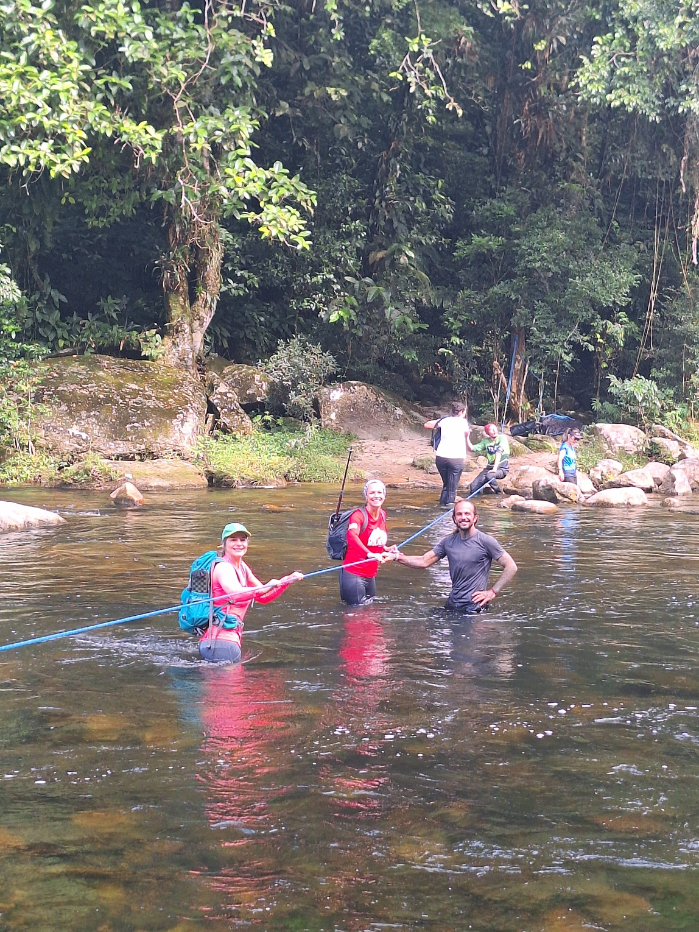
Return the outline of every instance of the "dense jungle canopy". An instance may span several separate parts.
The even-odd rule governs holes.
[[[697,258],[699,219],[699,2],[655,0],[334,0],[157,2],[4,0],[0,5],[0,226],[0,356],[90,350],[164,358],[190,368],[207,351],[252,363],[273,353],[279,341],[301,334],[335,356],[340,376],[366,379],[431,403],[449,386],[486,412],[502,401],[515,334],[514,415],[541,399],[550,411],[564,394],[599,411],[628,392],[651,393],[658,403],[690,415],[699,397],[699,326]]]

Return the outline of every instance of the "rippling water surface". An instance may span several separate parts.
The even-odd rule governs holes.
[[[194,642],[179,633],[174,614],[0,655],[0,930],[147,932],[249,928],[265,930],[478,930],[484,932],[576,932],[592,929],[670,932],[699,928],[699,604],[696,545],[699,517],[650,510],[635,513],[570,510],[548,517],[508,514],[489,501],[481,507],[481,529],[496,535],[521,566],[514,585],[487,616],[452,623],[439,609],[449,585],[445,567],[421,571],[390,565],[380,569],[377,603],[363,609],[342,608],[335,573],[302,582],[272,605],[254,607],[248,615],[242,666],[217,668],[199,663]],[[59,509],[68,520],[61,529],[0,536],[0,643],[176,604],[192,559],[215,544],[225,522],[242,519],[253,533],[248,560],[260,577],[325,566],[324,529],[335,491],[318,487],[273,491],[152,494],[142,512],[118,512],[105,495],[49,492],[6,493],[7,498]],[[436,515],[432,494],[388,492],[390,539],[400,540]],[[420,553],[441,535],[438,529],[408,548]]]

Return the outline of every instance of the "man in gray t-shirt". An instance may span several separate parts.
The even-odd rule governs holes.
[[[398,550],[394,559],[405,565],[420,568],[426,568],[447,557],[453,587],[445,606],[446,609],[470,614],[482,611],[512,579],[517,571],[516,563],[495,538],[477,530],[478,513],[472,501],[460,500],[455,505],[453,517],[457,530],[437,543],[432,549],[421,556],[407,556]],[[503,567],[503,572],[492,588],[485,589],[493,560]]]

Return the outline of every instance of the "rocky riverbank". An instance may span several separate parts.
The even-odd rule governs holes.
[[[270,381],[263,371],[214,358],[201,379],[154,363],[93,355],[49,360],[36,394],[35,453],[0,452],[0,472],[4,483],[115,489],[128,473],[141,491],[200,488],[213,484],[231,487],[283,485],[295,481],[338,481],[342,474],[349,445],[353,446],[351,481],[377,475],[392,487],[440,487],[424,421],[447,412],[414,405],[390,392],[359,382],[345,382],[321,389],[315,399],[317,426],[311,426],[269,413]],[[512,441],[511,470],[503,485],[506,496],[533,502],[642,505],[650,497],[681,500],[699,489],[699,450],[661,424],[646,433],[631,425],[597,424],[588,429],[580,451],[581,469],[577,488],[558,481],[555,467],[558,441],[541,435]],[[465,471],[461,485],[466,487],[485,461],[471,461]]]

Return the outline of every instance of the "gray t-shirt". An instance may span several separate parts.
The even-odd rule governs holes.
[[[439,541],[432,549],[439,559],[447,558],[453,587],[447,604],[460,610],[477,607],[470,598],[474,592],[486,590],[492,561],[500,558],[505,551],[494,537],[476,530],[474,535],[463,538],[457,531]]]

